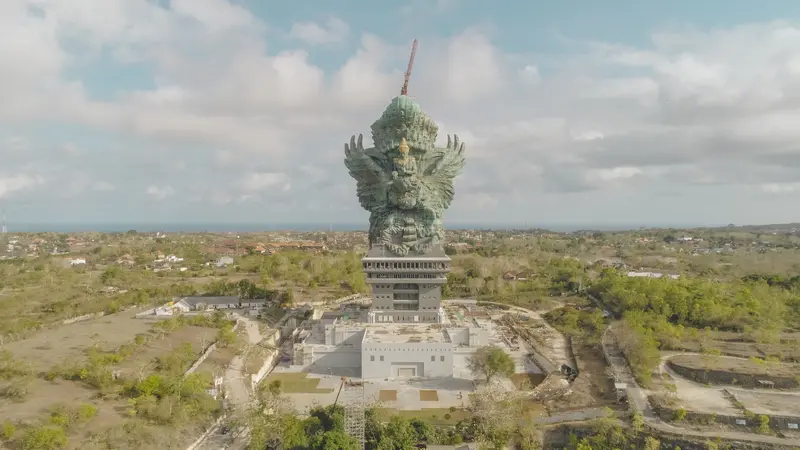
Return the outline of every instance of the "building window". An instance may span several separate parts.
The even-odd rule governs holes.
[[[445,356],[440,356],[440,361],[443,362],[445,361]]]
[[[431,362],[435,362],[435,355],[432,355],[431,358]]]
[[[384,361],[384,357],[382,354],[380,357],[380,361],[382,362]]]
[[[375,360],[375,356],[373,355],[371,356],[370,357],[370,361],[374,362]]]

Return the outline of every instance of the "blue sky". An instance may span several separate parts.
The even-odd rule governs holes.
[[[0,7],[0,24],[6,37],[0,56],[0,202],[12,230],[15,224],[112,223],[355,223],[367,221],[343,162],[343,145],[352,134],[365,133],[399,89],[412,39],[421,40],[410,93],[440,125],[440,142],[455,132],[466,142],[468,157],[464,174],[456,180],[456,199],[445,217],[447,223],[547,225],[766,223],[800,221],[800,216],[788,205],[800,191],[800,132],[796,126],[800,95],[800,2],[790,1],[634,1],[486,2],[474,0],[411,0],[387,3],[362,1],[150,0],[6,0]]]

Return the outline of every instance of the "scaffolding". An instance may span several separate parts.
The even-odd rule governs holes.
[[[359,443],[359,448],[363,450],[365,445],[365,413],[364,390],[363,382],[359,381],[355,382],[348,380],[344,383],[342,396],[340,402],[344,409],[344,420],[345,430],[348,435],[356,439]]]

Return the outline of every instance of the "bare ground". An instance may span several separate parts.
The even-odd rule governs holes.
[[[10,351],[17,358],[23,359],[31,363],[34,369],[38,371],[45,371],[57,365],[83,358],[85,350],[97,343],[106,348],[116,348],[133,340],[137,334],[144,334],[150,330],[152,322],[133,318],[139,310],[131,310],[94,319],[49,329],[44,329],[28,338],[6,344],[4,348]]]
[[[548,405],[551,412],[556,412],[584,408],[606,406],[612,406],[616,404],[616,397],[613,386],[613,380],[607,372],[607,366],[601,350],[596,347],[576,345],[575,355],[580,371],[579,375],[570,386],[571,393]]]
[[[785,416],[800,417],[800,395],[789,393],[770,393],[762,391],[757,392],[738,389],[729,389],[727,390],[747,409],[756,414],[777,415]]]
[[[164,356],[188,343],[191,347],[193,352],[198,355],[209,345],[212,343],[217,333],[216,329],[194,326],[185,326],[163,337],[164,339],[154,338],[144,345],[138,348],[135,354],[122,362],[118,367],[123,373],[129,371],[140,370],[151,367],[151,365],[157,357]]]

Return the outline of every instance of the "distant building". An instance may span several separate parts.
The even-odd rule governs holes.
[[[215,265],[218,268],[227,267],[225,266],[231,265],[235,262],[234,261],[233,257],[227,256],[221,256],[216,260]]]
[[[677,274],[665,274],[657,272],[639,272],[631,271],[626,273],[628,277],[639,277],[654,278],[658,278],[667,277],[671,279],[677,279],[681,276]]]
[[[237,309],[241,308],[241,300],[239,296],[191,296],[180,298],[173,306],[181,312],[198,311],[208,310]]]

